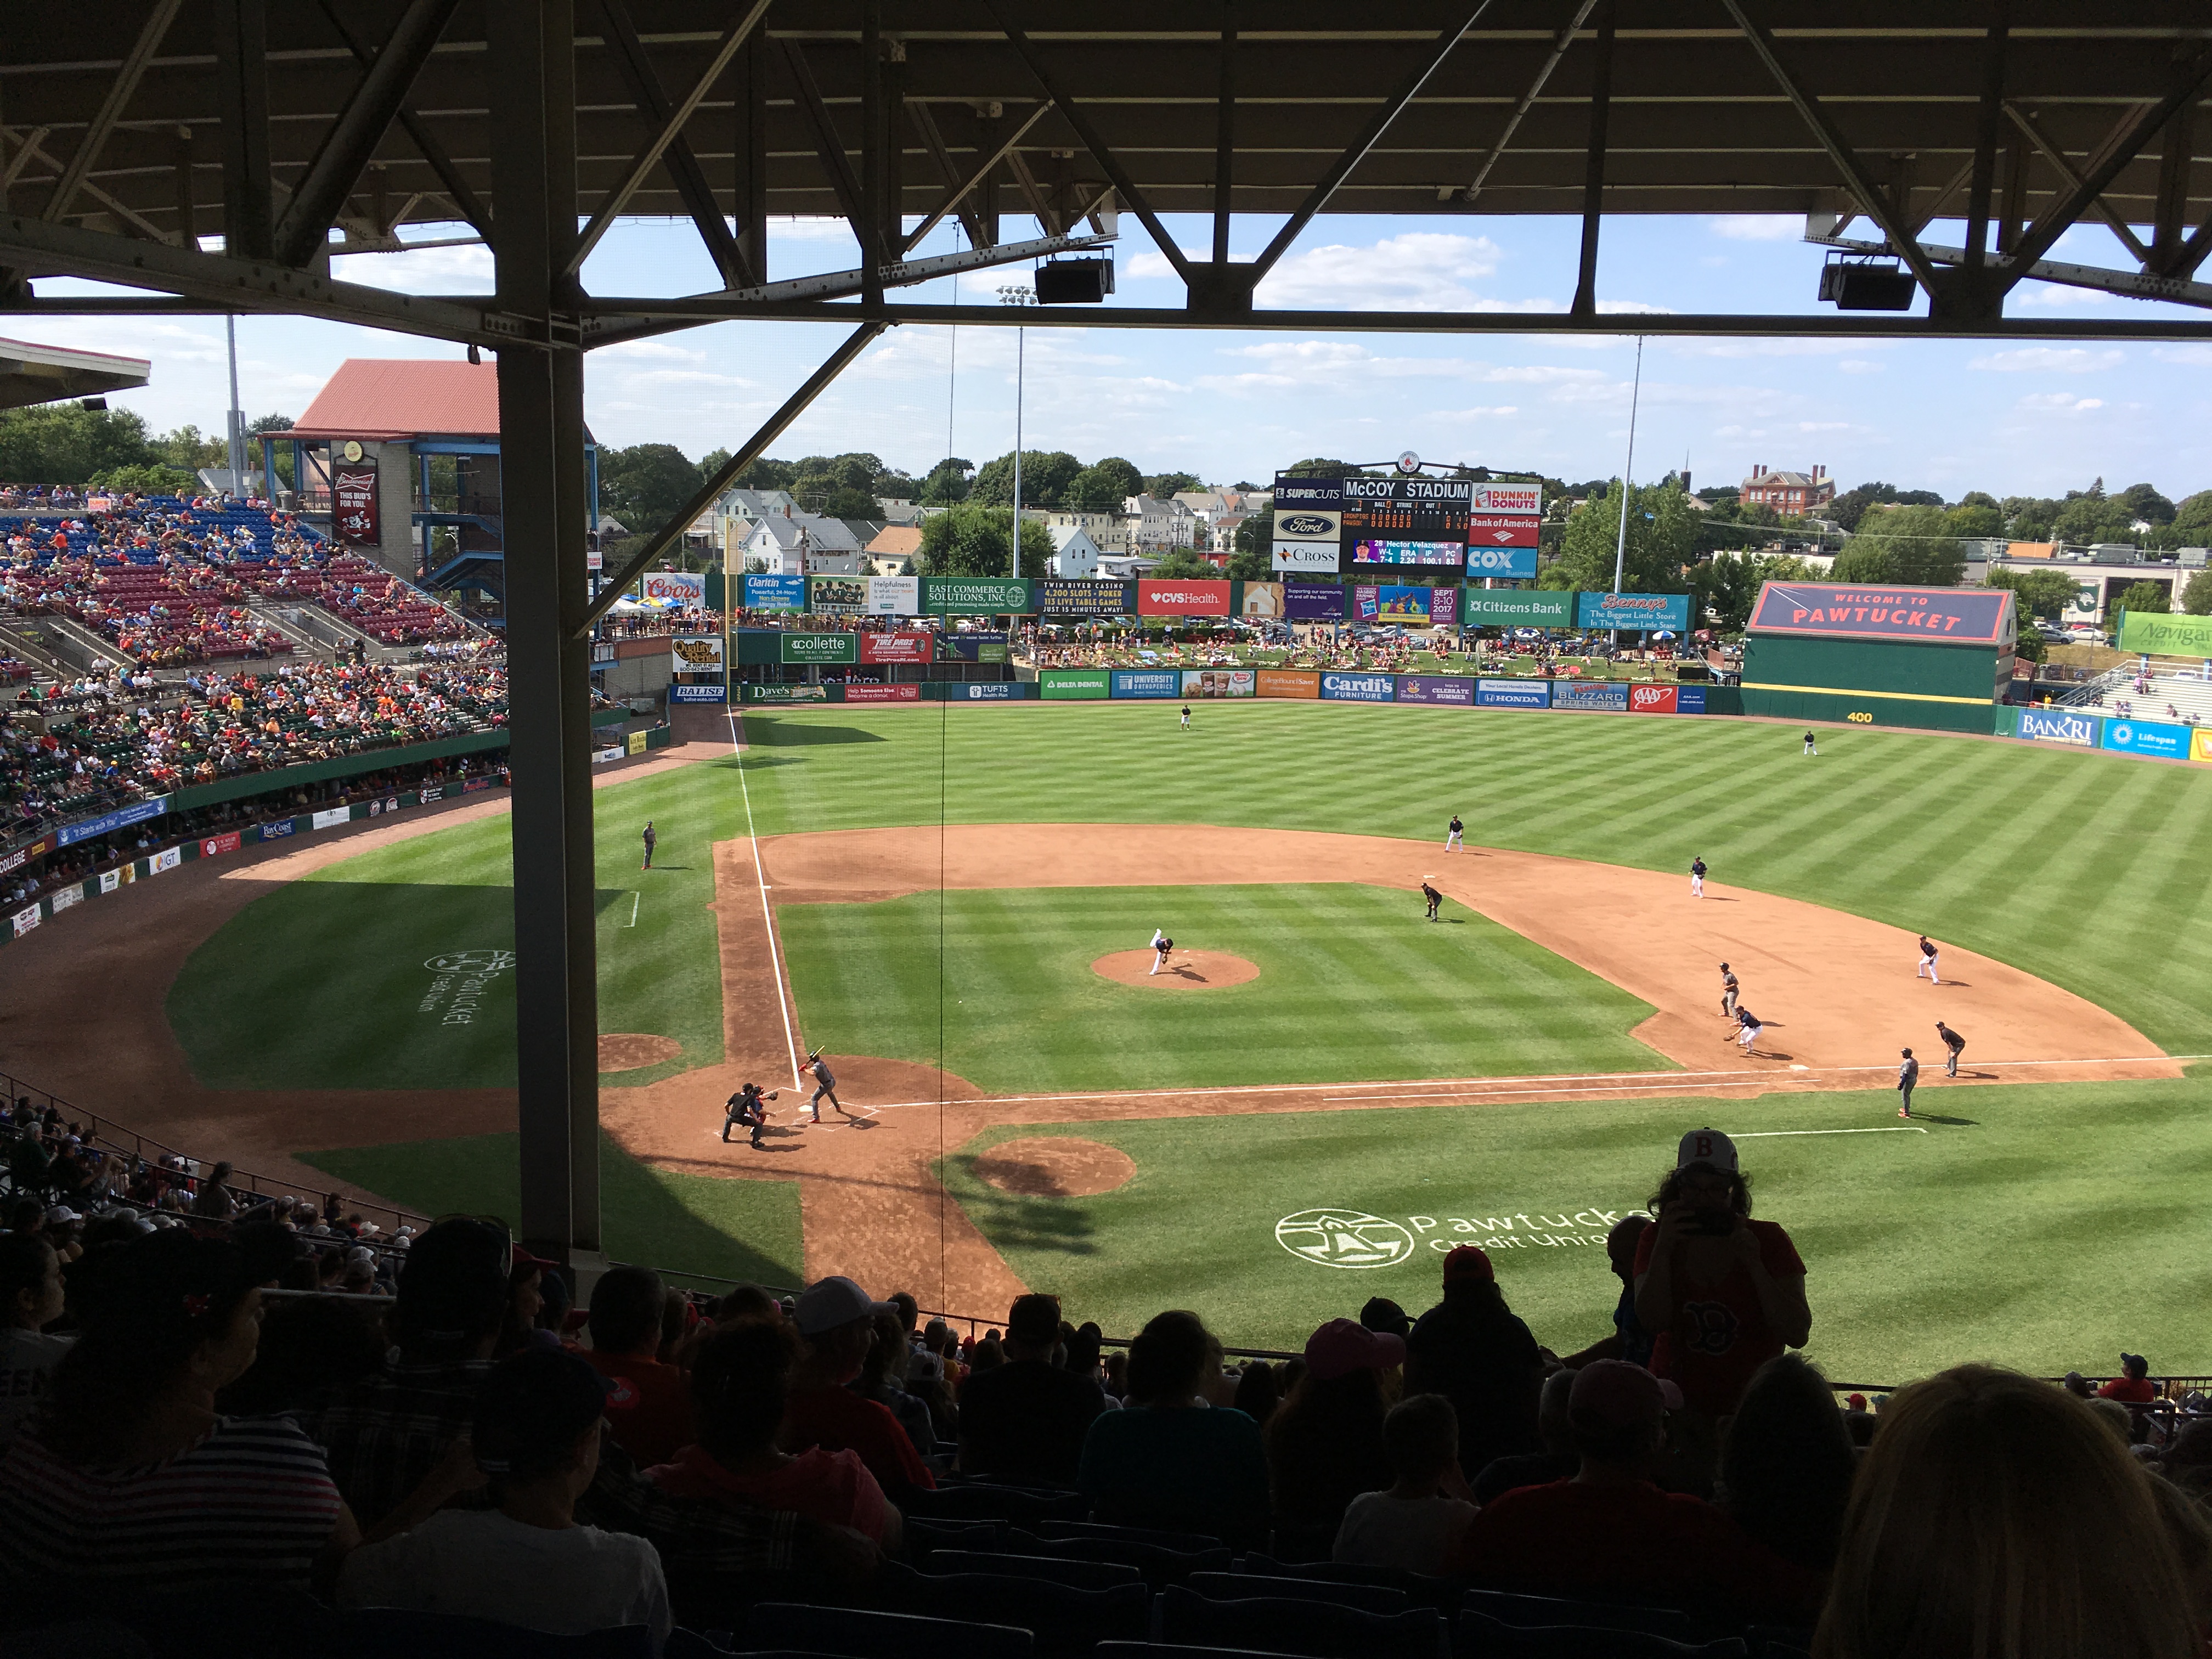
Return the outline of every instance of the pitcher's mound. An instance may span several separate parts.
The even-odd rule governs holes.
[[[1157,988],[1215,988],[1244,983],[1260,976],[1258,964],[1229,953],[1178,948],[1170,954],[1169,963],[1157,974],[1151,973],[1156,957],[1151,949],[1113,952],[1092,962],[1092,971],[1117,983]]]
[[[1133,1159],[1117,1148],[1088,1139],[1040,1136],[1000,1143],[978,1157],[975,1172],[989,1185],[1019,1196],[1060,1197],[1092,1195],[1114,1190],[1130,1180],[1137,1170]]]
[[[597,1041],[599,1070],[611,1073],[641,1068],[677,1058],[681,1054],[681,1044],[663,1036],[646,1034],[601,1034]]]

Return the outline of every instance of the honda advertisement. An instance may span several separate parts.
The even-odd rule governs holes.
[[[1483,678],[1479,682],[1477,701],[1482,706],[1531,708],[1542,708],[1552,705],[1551,687],[1548,682],[1539,679],[1509,679]]]

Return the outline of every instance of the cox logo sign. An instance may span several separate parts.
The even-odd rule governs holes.
[[[1467,568],[1471,572],[1522,576],[1535,574],[1538,550],[1531,548],[1488,548],[1469,547],[1467,556]]]

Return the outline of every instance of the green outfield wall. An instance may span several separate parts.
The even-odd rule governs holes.
[[[1878,726],[1981,732],[1992,732],[2001,687],[2011,678],[2011,649],[1984,643],[1946,645],[1923,640],[1896,641],[1753,635],[1746,640],[1741,691],[1746,714]]]

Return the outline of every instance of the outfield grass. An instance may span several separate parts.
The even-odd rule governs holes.
[[[672,1173],[641,1163],[604,1139],[600,1164],[606,1252],[617,1259],[706,1277],[792,1287],[803,1284],[799,1188],[795,1180],[711,1178]],[[513,1218],[520,1215],[518,1137],[507,1133],[421,1142],[301,1153],[299,1160],[426,1215],[471,1212]]]
[[[994,1093],[1618,1070],[1674,1070],[1674,1062],[1627,1035],[1652,1006],[1504,927],[1449,901],[1437,926],[1423,921],[1419,896],[1356,884],[954,890],[871,903],[787,905],[777,916],[807,1041],[835,1051],[933,1062]],[[1261,977],[1239,986],[1189,991],[1114,984],[1090,969],[1100,955],[1142,947],[1163,921],[1181,937],[1255,963]]]
[[[2212,1054],[2212,771],[2042,745],[1874,730],[1826,729],[1818,757],[1801,757],[1797,727],[1747,720],[1266,702],[1200,707],[1192,732],[1178,732],[1175,704],[746,711],[746,769],[761,833],[951,822],[1200,823],[1443,839],[1445,819],[1458,811],[1472,842],[1677,872],[1702,854],[1717,881],[1804,899],[1936,937],[2029,969],[2127,1018],[2169,1053]]]
[[[2155,1370],[2203,1372],[2212,1363],[2201,1311],[2212,1291],[2212,1268],[2201,1247],[2201,1196],[2212,1176],[2212,1140],[2203,1132],[2203,1082],[1922,1088],[1923,1134],[1896,1121],[1893,1093],[1873,1091],[1738,1102],[1685,1099],[1458,1109],[1422,1108],[992,1129],[945,1161],[946,1185],[1024,1280],[1123,1336],[1164,1307],[1190,1307],[1234,1342],[1296,1348],[1317,1324],[1384,1295],[1419,1315],[1435,1300],[1442,1248],[1473,1242],[1490,1250],[1506,1298],[1546,1345],[1567,1353],[1607,1334],[1616,1291],[1601,1243],[1606,1224],[1650,1197],[1682,1132],[1703,1125],[1774,1137],[1738,1142],[1759,1215],[1785,1225],[1807,1263],[1814,1330],[1808,1352],[1840,1381],[1892,1383],[1938,1364],[1984,1358],[2045,1373],[2116,1367],[2121,1349],[2147,1353]],[[975,1156],[998,1141],[1039,1134],[1093,1139],[1128,1152],[1138,1173],[1115,1193],[1064,1200],[1012,1197],[975,1176]],[[1400,1266],[1334,1269],[1291,1254],[1274,1237],[1282,1218],[1323,1206],[1395,1221],[1415,1246]],[[1777,1133],[1816,1128],[1874,1129],[1866,1134]]]

